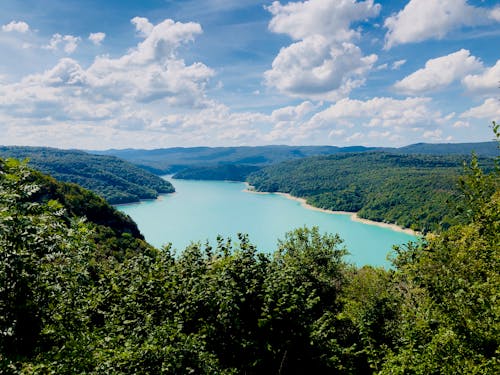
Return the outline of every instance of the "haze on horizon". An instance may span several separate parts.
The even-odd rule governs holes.
[[[500,121],[500,0],[422,0],[396,1],[316,0],[287,2],[250,0],[147,0],[143,1],[13,0],[0,4],[0,145],[30,145],[85,149],[134,148],[148,149],[182,146],[227,146],[268,144],[398,146],[421,142],[477,142],[491,140],[490,121]]]

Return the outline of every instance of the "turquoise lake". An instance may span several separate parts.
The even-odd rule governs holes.
[[[412,235],[376,226],[352,221],[349,215],[328,213],[307,209],[298,202],[276,194],[257,194],[245,192],[246,184],[238,182],[214,181],[198,181],[169,179],[176,188],[176,194],[161,195],[160,199],[131,204],[116,206],[119,210],[131,216],[136,223],[148,242],[158,247],[170,242],[175,249],[183,249],[192,242],[200,241],[204,243],[208,240],[215,245],[217,234],[237,240],[237,233],[248,233],[251,242],[262,252],[270,253],[276,250],[278,239],[283,238],[285,233],[296,228],[306,226],[318,226],[321,232],[338,233],[343,240],[350,254],[347,260],[353,262],[359,266],[366,264],[381,266],[388,266],[387,255],[395,244],[402,244],[417,238]]]

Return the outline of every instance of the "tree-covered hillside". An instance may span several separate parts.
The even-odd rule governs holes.
[[[254,166],[263,166],[287,160],[301,158],[314,155],[326,155],[339,152],[362,151],[370,149],[362,146],[341,148],[333,146],[296,146],[272,145],[251,147],[247,146],[235,147],[199,147],[185,148],[181,147],[149,150],[137,150],[133,149],[100,151],[94,153],[115,156],[133,163],[158,174],[175,173],[191,167],[208,167],[212,168],[225,165]]]
[[[290,193],[295,196],[306,198],[308,203],[318,207],[333,210],[356,212],[361,217],[373,220],[394,223],[402,226],[426,231],[449,225],[454,217],[449,201],[454,199],[457,190],[458,178],[461,172],[464,158],[452,156],[409,155],[372,152],[366,153],[339,154],[328,156],[306,158],[269,166],[249,176],[247,181],[259,191]],[[493,167],[492,159],[482,159],[488,168]]]
[[[30,166],[52,176],[61,181],[72,182],[91,190],[103,197],[112,204],[133,202],[143,199],[154,199],[161,193],[170,193],[174,191],[173,186],[168,182],[153,174],[115,157],[94,155],[79,151],[52,149],[54,148],[5,146],[0,148],[0,157],[10,157],[20,159],[28,158]]]
[[[441,155],[469,155],[472,153],[482,157],[494,157],[498,156],[499,152],[496,141],[491,141],[489,142],[461,143],[444,143],[440,144],[422,143],[418,143],[394,149],[388,149],[389,152],[394,152],[406,154],[418,154]]]
[[[250,174],[259,170],[260,167],[252,165],[226,164],[222,164],[224,165],[193,167],[189,167],[178,172],[172,177],[175,179],[204,180],[217,180],[240,181],[245,181]]]
[[[400,247],[395,253],[393,270],[368,267],[358,269],[344,262],[346,252],[338,236],[318,233],[317,229],[300,228],[290,233],[280,242],[276,253],[268,255],[258,252],[243,234],[236,243],[221,238],[216,248],[193,244],[179,254],[173,254],[169,247],[157,250],[143,242],[128,219],[111,208],[100,198],[73,185],[61,184],[14,161],[0,161],[0,373],[15,374],[260,374],[264,373],[367,374],[497,374],[500,367],[500,215],[500,169],[485,175],[474,158],[465,176],[460,178],[460,204],[456,211],[461,223],[428,236],[418,243]]]
[[[261,167],[285,161],[320,155],[328,155],[340,153],[379,151],[401,154],[469,155],[474,151],[480,156],[491,157],[498,155],[498,151],[495,142],[481,142],[483,143],[431,144],[422,143],[398,148],[389,148],[354,146],[347,147],[325,146],[298,146],[276,145],[251,147],[247,146],[235,147],[182,147],[148,150],[129,149],[119,150],[94,151],[94,153],[104,155],[112,155],[128,161],[157,174],[168,174],[186,171],[187,179],[193,174],[198,179],[213,179],[214,174],[220,174],[226,178],[228,174],[224,172],[228,165],[234,165],[240,168],[251,166]],[[232,180],[238,174],[233,174]]]

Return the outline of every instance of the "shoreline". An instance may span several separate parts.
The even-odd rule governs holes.
[[[111,204],[111,206],[116,207],[129,205],[134,204],[139,204],[156,201],[160,201],[164,200],[164,196],[167,195],[171,195],[176,194],[176,191],[175,191],[171,193],[161,193],[155,198],[141,199],[137,201],[125,203]]]
[[[306,199],[298,197],[293,196],[288,193],[277,192],[273,193],[267,192],[261,192],[252,190],[252,186],[245,182],[248,187],[242,191],[255,194],[274,194],[282,196],[286,198],[300,203],[304,208],[325,213],[332,214],[349,215],[352,221],[359,222],[365,224],[377,226],[393,230],[399,232],[408,234],[419,237],[420,233],[411,229],[402,227],[396,224],[387,223],[374,221],[372,220],[361,218],[358,216],[357,212],[339,211],[334,211],[316,207],[311,205],[307,203]]]

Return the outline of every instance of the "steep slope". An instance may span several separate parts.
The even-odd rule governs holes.
[[[10,157],[18,159],[28,158],[30,166],[52,176],[61,181],[75,183],[93,191],[113,204],[132,202],[142,199],[154,199],[161,193],[170,193],[175,190],[170,183],[132,164],[111,156],[92,155],[81,151],[38,147],[13,147],[0,147],[0,157]]]
[[[457,190],[458,177],[462,171],[464,157],[452,156],[410,155],[373,152],[357,154],[356,153],[307,158],[269,166],[249,176],[247,181],[259,191],[282,192],[305,198],[311,204],[324,209],[357,212],[360,217],[373,220],[394,223],[402,226],[426,231],[449,225],[452,220],[449,202]],[[492,159],[483,159],[482,163],[491,169],[493,164]]]

